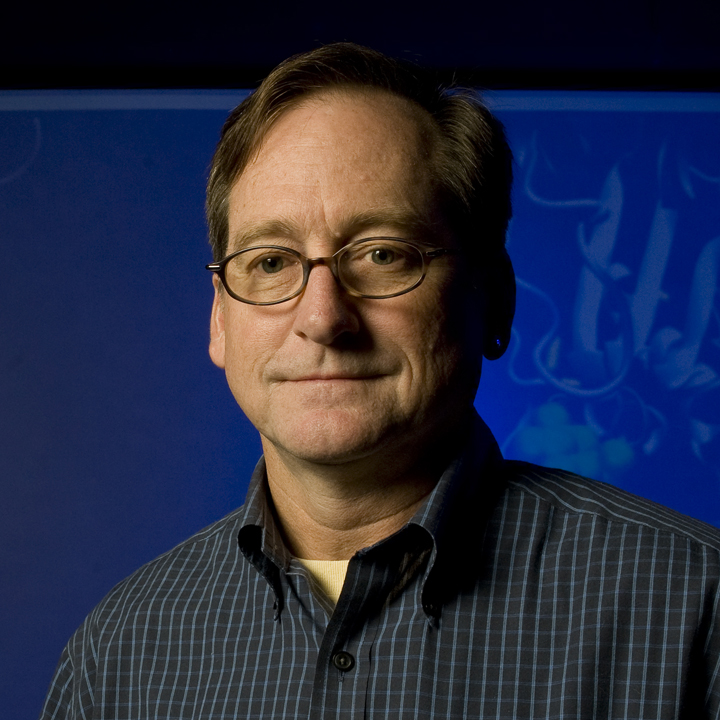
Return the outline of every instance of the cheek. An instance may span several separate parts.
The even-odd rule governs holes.
[[[427,391],[434,385],[445,385],[455,373],[469,350],[465,325],[465,316],[449,309],[444,297],[438,293],[426,293],[424,297],[417,298],[418,302],[387,315],[380,326],[386,339],[404,359],[406,366],[405,382]]]
[[[268,318],[252,316],[258,314],[254,307],[242,305],[230,317],[226,317],[225,336],[225,350],[226,373],[230,384],[234,391],[248,391],[253,389],[254,385],[262,379],[264,368],[282,341],[283,334],[277,323]]]
[[[452,288],[442,294],[438,293],[436,302],[430,304],[418,318],[415,330],[416,336],[419,340],[417,344],[419,359],[428,374],[439,384],[451,383],[457,375],[474,375],[480,367],[482,347],[482,329],[480,319],[480,309],[474,306],[471,297],[460,289]]]

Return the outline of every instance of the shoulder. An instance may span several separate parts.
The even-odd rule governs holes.
[[[226,609],[226,598],[234,599],[244,580],[247,567],[238,545],[238,534],[246,519],[245,505],[192,536],[169,551],[143,566],[113,588],[91,612],[70,639],[64,651],[48,697],[48,708],[68,707],[75,703],[91,715],[97,698],[96,693],[114,692],[115,680],[123,674],[128,681],[127,668],[143,665],[137,658],[154,657],[160,647],[168,647],[170,642],[186,648],[196,641],[196,629],[211,625]]]
[[[86,622],[101,628],[116,623],[121,617],[140,612],[146,613],[169,602],[185,604],[192,601],[195,596],[212,591],[212,586],[229,582],[228,577],[242,560],[237,540],[239,530],[243,523],[243,506],[195,534],[175,547],[146,564],[116,585],[92,611]]]
[[[505,461],[509,496],[532,498],[537,502],[545,505],[562,514],[596,520],[606,526],[612,525],[621,530],[631,528],[635,531],[646,529],[652,534],[681,538],[720,554],[720,530],[710,525],[610,485],[561,470],[548,468],[520,461]]]

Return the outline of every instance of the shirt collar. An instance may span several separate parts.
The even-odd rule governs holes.
[[[437,619],[444,604],[462,583],[468,581],[472,567],[478,567],[485,528],[504,488],[503,457],[491,432],[480,416],[474,413],[468,441],[442,475],[434,489],[410,523],[424,529],[432,539],[432,550],[426,567],[422,590],[422,605],[427,617]]]
[[[458,514],[469,512],[476,518],[478,514],[478,504],[484,506],[493,505],[487,501],[495,496],[498,488],[499,470],[503,460],[500,450],[490,430],[477,413],[473,413],[471,420],[472,424],[467,441],[443,473],[434,489],[410,522],[424,529],[431,535],[438,546],[451,542],[457,537]]]
[[[240,526],[239,538],[241,550],[245,544],[244,540],[252,538],[258,549],[276,565],[283,570],[287,569],[292,558],[283,541],[282,536],[275,520],[267,479],[265,460],[261,457],[252,474],[244,506],[238,518]]]
[[[467,558],[468,543],[482,531],[501,491],[501,467],[503,460],[500,450],[490,430],[477,414],[473,412],[468,440],[442,474],[437,484],[410,522],[391,537],[361,551],[364,556],[378,550],[387,543],[396,543],[404,533],[417,536],[418,529],[423,530],[431,551],[425,574],[423,590],[423,605],[428,615],[435,615],[442,602],[442,595],[453,587],[458,574],[465,572],[458,564],[462,557]],[[265,462],[261,457],[253,473],[244,505],[238,516],[240,528],[238,538],[240,549],[270,582],[278,595],[278,570],[288,570],[292,558],[283,541],[275,520],[267,483]]]

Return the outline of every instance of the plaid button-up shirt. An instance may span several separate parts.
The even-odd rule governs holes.
[[[244,506],[141,569],[113,589],[71,639],[62,656],[41,718],[171,720],[318,718],[443,718],[558,718],[697,719],[720,717],[718,596],[720,533],[715,529],[605,485],[559,471],[503,460],[488,430],[479,422],[470,448],[448,468],[416,517],[397,534],[353,556],[336,609],[313,590],[312,579],[284,547],[267,503],[264,464],[258,464]]]

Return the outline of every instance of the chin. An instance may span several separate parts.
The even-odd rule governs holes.
[[[271,432],[261,433],[272,445],[301,460],[318,464],[336,465],[360,460],[392,442],[397,435],[397,430],[393,430],[395,423],[388,423],[387,419],[372,418],[365,412],[345,410],[303,413],[301,417],[296,416],[287,423]]]

